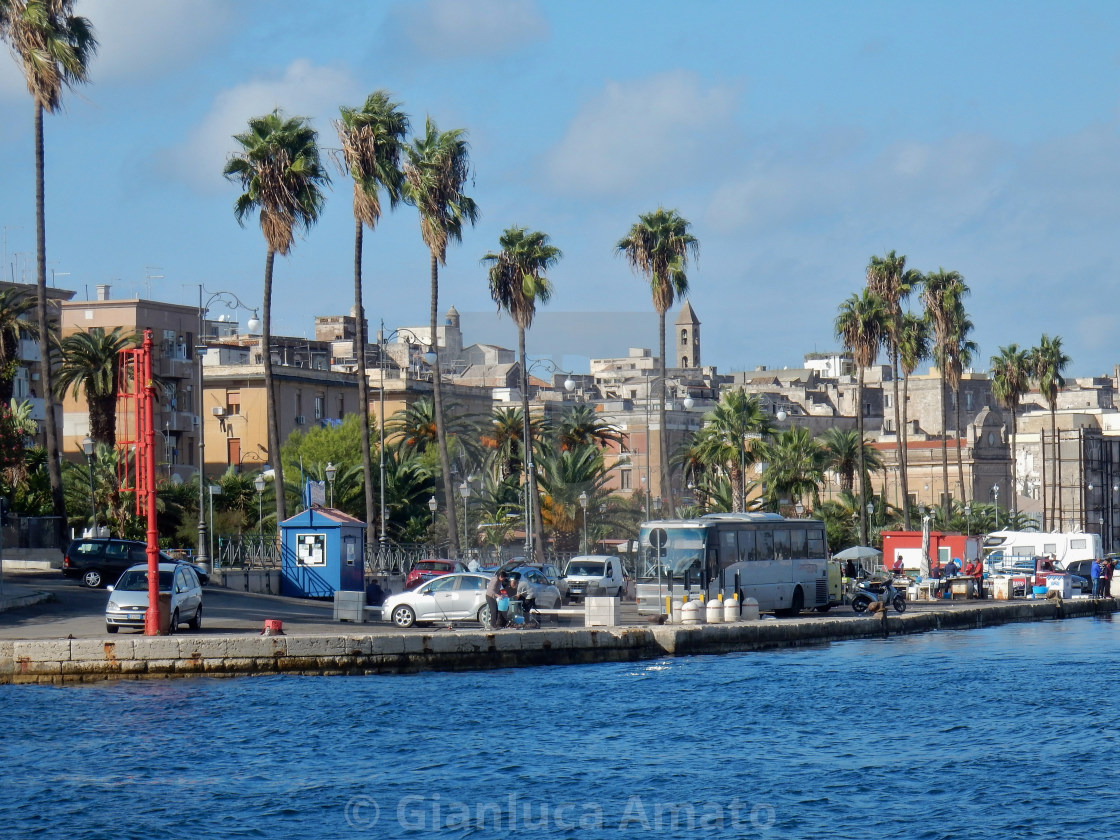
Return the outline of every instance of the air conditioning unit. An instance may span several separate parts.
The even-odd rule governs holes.
[[[220,417],[225,416],[225,411],[224,407],[218,406],[214,406],[211,410],[213,416]]]
[[[307,422],[305,416],[301,415],[295,418],[296,425],[303,425]]]

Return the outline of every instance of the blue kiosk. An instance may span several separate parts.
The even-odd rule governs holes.
[[[339,510],[313,505],[281,523],[281,595],[310,598],[332,598],[335,591],[364,591],[365,523]]]

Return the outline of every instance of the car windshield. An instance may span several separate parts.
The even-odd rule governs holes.
[[[148,576],[146,571],[133,570],[127,572],[123,575],[115,588],[118,591],[148,591]],[[159,571],[159,587],[161,591],[170,592],[173,574],[169,571]]]
[[[574,575],[589,576],[601,576],[604,572],[604,563],[601,561],[573,561],[568,565],[567,574],[570,576]]]

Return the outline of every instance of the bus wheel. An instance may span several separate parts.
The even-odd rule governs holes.
[[[820,613],[827,613],[831,608],[832,604],[827,604],[816,607],[816,611]]]
[[[801,587],[796,587],[792,597],[791,606],[787,609],[778,612],[784,617],[796,617],[804,610],[804,595]]]

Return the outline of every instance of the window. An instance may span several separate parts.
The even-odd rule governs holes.
[[[680,335],[680,342],[681,346],[687,346],[688,342],[688,334],[687,329],[682,329]]]
[[[687,368],[689,367],[688,358],[687,356],[683,356],[681,362],[681,367],[683,368]]]
[[[791,539],[791,556],[795,559],[804,559],[808,556],[807,549],[807,535],[805,530],[798,529],[790,531]]]
[[[323,419],[324,413],[324,397],[320,395],[316,395],[314,398],[314,416],[317,421]]]
[[[752,531],[742,531],[738,533],[739,555],[741,561],[752,561],[760,559],[756,553],[756,544],[755,533]]]
[[[472,576],[465,576],[459,579],[460,583],[459,590],[481,590],[486,588],[487,581],[483,578]]]
[[[791,558],[791,531],[784,529],[780,529],[773,532],[774,545],[773,548],[775,559],[783,560]]]
[[[624,490],[633,490],[632,477],[632,471],[628,469],[619,470],[619,479],[620,485],[619,489]]]
[[[965,392],[965,410],[972,410],[974,400],[974,396],[972,392],[968,391],[969,392]]]

